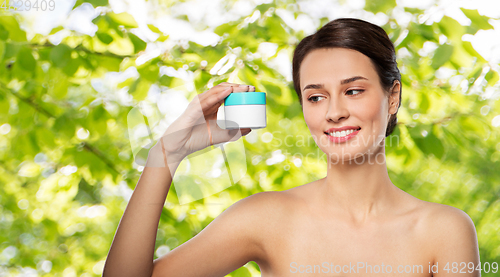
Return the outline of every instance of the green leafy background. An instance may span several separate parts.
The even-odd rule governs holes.
[[[294,47],[308,32],[290,25],[292,21],[306,18],[318,28],[335,17],[315,17],[304,11],[293,1],[284,0],[255,5],[249,14],[233,16],[233,20],[213,27],[200,20],[195,23],[176,8],[185,5],[196,10],[195,2],[170,0],[147,2],[156,8],[149,10],[152,21],[166,15],[190,25],[195,31],[211,30],[220,37],[214,45],[203,46],[191,40],[178,40],[163,31],[160,24],[147,24],[155,39],[142,38],[134,32],[139,26],[133,16],[124,12],[113,12],[107,0],[77,0],[73,8],[90,4],[100,12],[92,21],[98,28],[94,35],[83,34],[63,26],[56,26],[47,34],[35,34],[25,15],[0,10],[0,277],[31,273],[35,276],[96,276],[100,275],[117,226],[142,170],[134,161],[127,133],[127,113],[141,103],[151,103],[154,87],[162,93],[170,88],[188,87],[187,99],[222,81],[251,84],[268,95],[268,126],[244,138],[248,168],[246,177],[222,192],[185,205],[178,205],[175,189],[171,189],[161,217],[157,238],[155,258],[180,245],[198,233],[225,209],[238,200],[261,191],[284,190],[324,177],[326,170],[326,160],[316,145],[297,140],[309,132],[290,79],[276,66],[278,58],[291,59]],[[395,185],[420,199],[454,206],[468,213],[476,225],[482,262],[500,262],[500,136],[499,65],[486,60],[462,36],[492,29],[498,18],[489,18],[474,10],[462,8],[463,15],[472,22],[466,27],[452,17],[444,16],[436,22],[425,21],[427,10],[397,6],[394,0],[366,1],[364,7],[351,9],[361,18],[385,15],[387,20],[383,26],[396,46],[403,84],[403,97],[396,130],[388,140],[399,142],[387,146],[387,162],[390,176]],[[257,264],[251,262],[227,276],[260,276]],[[111,86],[101,85],[112,74],[124,74],[130,70],[138,72]],[[222,1],[223,13],[234,11],[242,1]],[[161,53],[148,58],[146,48],[153,45],[165,47]],[[410,20],[403,24],[396,19],[403,12]],[[265,41],[271,49],[266,56],[260,51]],[[232,61],[216,64],[228,56],[235,57]],[[335,1],[336,5],[347,7],[346,1]],[[216,66],[226,65],[225,70],[212,70]],[[63,40],[54,42],[54,35],[59,35]],[[206,205],[217,200],[222,205]],[[482,276],[498,276],[484,271]],[[179,74],[168,74],[167,68]]]

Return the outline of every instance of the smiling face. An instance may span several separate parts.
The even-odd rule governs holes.
[[[370,58],[357,51],[343,48],[315,49],[305,57],[300,68],[300,80],[302,95],[304,119],[311,133],[321,150],[333,159],[339,158],[346,161],[367,153],[375,154],[383,150],[383,143],[390,115],[397,111],[399,95],[399,83],[398,81],[391,91],[397,91],[389,97],[380,84],[380,79]],[[338,137],[327,135],[327,131],[333,128],[341,128],[350,125],[349,129],[361,129],[348,135],[349,132],[337,134]]]

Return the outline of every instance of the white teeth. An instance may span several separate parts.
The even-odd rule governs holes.
[[[329,133],[330,136],[337,137],[343,137],[348,135],[352,133],[353,132],[358,131],[356,130],[353,129],[349,130],[340,131]]]

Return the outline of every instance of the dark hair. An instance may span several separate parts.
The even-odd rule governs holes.
[[[378,26],[363,20],[351,18],[340,18],[331,21],[318,30],[315,34],[307,36],[299,43],[294,52],[293,59],[293,81],[295,90],[299,98],[300,104],[303,105],[302,100],[302,94],[300,86],[300,66],[306,55],[312,51],[317,49],[328,48],[343,48],[355,50],[369,57],[374,65],[380,80],[382,88],[389,93],[396,79],[401,83],[401,75],[397,66],[396,55],[394,46],[384,29]],[[397,112],[391,116],[386,131],[386,137],[392,133],[397,123]],[[398,110],[401,106],[401,91],[400,91]]]

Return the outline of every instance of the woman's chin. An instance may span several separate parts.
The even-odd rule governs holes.
[[[359,151],[359,149],[346,149],[344,148],[338,151],[332,151],[332,149],[328,149],[328,150],[323,149],[323,151],[328,157],[328,161],[331,163],[351,163],[353,162],[364,155],[364,152]]]

